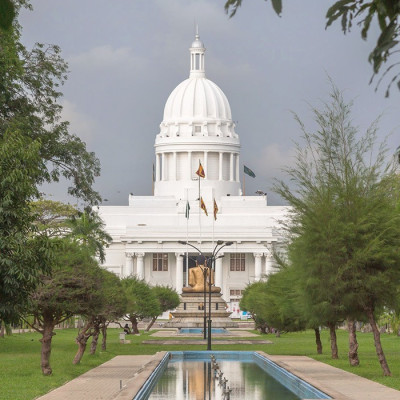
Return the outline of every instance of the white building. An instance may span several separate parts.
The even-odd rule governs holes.
[[[219,254],[225,257],[216,259],[215,272],[215,284],[222,288],[223,297],[233,312],[237,313],[241,292],[249,282],[261,279],[263,275],[270,273],[273,269],[272,248],[279,245],[281,239],[278,228],[278,220],[283,219],[288,207],[268,206],[266,196],[242,196],[240,179],[240,141],[233,122],[229,102],[220,88],[205,77],[205,49],[197,34],[190,50],[190,75],[172,91],[165,105],[163,120],[160,125],[160,131],[155,140],[155,179],[153,196],[129,196],[129,206],[100,206],[99,212],[113,241],[106,253],[105,267],[122,277],[135,274],[153,285],[158,284],[170,285],[180,291],[187,281],[186,255],[188,250],[188,267],[193,266],[197,250],[177,242],[186,240],[207,255],[211,255],[217,240],[232,241],[233,245],[223,248]],[[200,180],[201,194],[208,211],[208,217],[199,207],[199,179],[196,173],[200,161],[205,171],[205,178]],[[214,198],[218,207],[217,220],[213,218]],[[187,201],[190,206],[189,219],[185,216]]]

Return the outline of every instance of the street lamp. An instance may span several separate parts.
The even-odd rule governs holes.
[[[209,306],[208,329],[207,348],[210,352],[211,348],[212,323],[211,316],[211,280],[212,272],[213,270],[215,274],[215,260],[218,258],[217,255],[221,249],[227,246],[230,246],[234,243],[230,241],[226,242],[219,240],[218,239],[217,244],[216,244],[212,253],[211,260],[210,272],[209,277]]]
[[[206,303],[207,302],[206,295],[206,283],[207,267],[203,267],[205,268],[202,268],[203,275],[204,289],[203,288],[204,293],[203,308],[204,312],[203,329],[203,335],[204,341],[206,338],[207,330],[207,324]],[[200,255],[203,255],[200,249],[199,249],[195,246],[191,244],[186,241],[179,240],[178,243],[184,245],[188,245],[195,249],[199,252]]]

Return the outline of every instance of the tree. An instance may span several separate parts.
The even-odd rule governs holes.
[[[66,225],[70,228],[70,232],[69,236],[75,240],[83,244],[91,251],[93,255],[98,255],[100,262],[105,262],[105,254],[104,249],[112,240],[111,236],[103,229],[105,225],[98,213],[92,210],[86,210],[84,211],[72,216]]]
[[[36,44],[30,52],[20,42],[21,28],[16,18],[9,30],[0,30],[0,136],[4,135],[7,130],[13,132],[17,130],[26,137],[40,142],[38,165],[40,173],[35,176],[37,185],[45,182],[58,181],[62,176],[74,183],[68,188],[69,193],[90,203],[95,203],[100,200],[100,196],[92,187],[95,178],[100,172],[100,163],[93,153],[87,151],[85,143],[76,136],[69,133],[69,123],[61,120],[62,107],[58,101],[62,95],[58,88],[66,81],[68,66],[62,58],[60,47],[53,45]],[[19,0],[14,2],[17,17],[21,7],[32,8],[26,0]]]
[[[400,191],[398,179],[390,166],[385,168],[385,147],[381,144],[377,150],[375,145],[377,126],[375,122],[361,137],[351,123],[351,105],[344,102],[341,92],[333,86],[330,104],[325,104],[322,110],[312,108],[318,128],[312,132],[308,132],[297,116],[303,134],[304,146],[297,145],[296,166],[285,168],[295,187],[291,188],[282,181],[278,181],[275,190],[292,206],[290,220],[285,226],[291,241],[289,254],[297,254],[293,261],[302,268],[304,282],[317,294],[313,297],[321,306],[334,304],[340,314],[352,320],[362,311],[372,326],[377,355],[385,375],[391,375],[380,341],[380,335],[376,323],[374,313],[384,306],[392,307],[400,282],[400,255],[398,251],[400,243],[400,216],[396,209]]]
[[[35,182],[41,172],[39,151],[41,142],[32,140],[23,136],[17,132],[7,132],[0,137],[0,319],[8,323],[18,320],[18,316],[21,311],[26,306],[29,293],[36,287],[41,274],[49,271],[52,260],[52,246],[46,235],[38,232],[34,225],[35,216],[31,212],[30,203],[38,194]]]
[[[380,71],[382,66],[399,51],[400,21],[400,3],[395,0],[373,0],[369,2],[362,0],[340,0],[334,2],[328,10],[326,16],[327,22],[325,27],[329,27],[333,22],[340,20],[342,29],[345,34],[350,31],[355,22],[362,27],[361,32],[362,39],[366,40],[372,20],[376,17],[381,31],[376,44],[368,59],[373,67],[373,76],[370,82],[371,83],[373,79]],[[227,0],[225,4],[225,10],[231,18],[235,15],[238,9],[242,4],[242,0]],[[397,81],[397,85],[400,91],[400,71],[390,79],[386,92],[386,97],[389,96],[389,92],[392,84]],[[376,90],[384,77],[396,67],[399,68],[400,62],[393,62],[383,73],[377,84]],[[282,0],[271,0],[272,5],[275,12],[280,15],[282,11]]]
[[[153,316],[150,322],[145,331],[148,332],[153,325],[159,315],[169,310],[175,309],[180,303],[180,299],[178,293],[172,288],[168,286],[157,285],[151,288],[152,292],[158,301],[160,306],[160,313]]]
[[[93,333],[90,354],[94,354],[96,350],[97,345],[100,332],[101,332],[103,337],[102,344],[102,350],[105,352],[106,348],[107,328],[110,322],[121,318],[126,312],[126,298],[122,287],[121,280],[113,273],[104,269],[101,269],[102,279],[102,287],[101,291],[102,295],[102,306],[98,313],[93,317]]]
[[[273,328],[279,331],[297,331],[305,329],[305,322],[298,307],[299,302],[297,290],[297,279],[294,274],[295,270],[290,267],[283,267],[276,273],[269,276],[267,281],[262,281],[256,282],[247,286],[240,302],[240,308],[251,313],[258,328],[265,333]]]
[[[147,283],[143,280],[141,280],[134,276],[130,276],[122,280],[122,285],[124,289],[127,300],[126,320],[131,322],[132,326],[132,330],[134,334],[139,334],[138,325],[138,321],[139,321],[145,318],[151,318],[157,315],[157,316],[161,314],[161,309],[160,304],[155,295]]]
[[[41,342],[41,367],[44,375],[52,374],[50,363],[52,337],[56,334],[54,330],[55,326],[77,314],[85,314],[92,305],[98,302],[100,284],[99,282],[100,270],[96,262],[85,248],[74,243],[67,239],[55,239],[58,243],[52,273],[41,276],[41,283],[30,296],[30,301],[24,319],[30,326],[42,335]],[[33,317],[32,323],[29,317]]]

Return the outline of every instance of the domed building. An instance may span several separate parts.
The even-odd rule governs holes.
[[[267,205],[267,196],[244,196],[241,189],[240,174],[240,141],[233,122],[229,102],[222,90],[205,76],[205,47],[197,34],[190,48],[190,71],[189,78],[180,83],[171,93],[165,105],[163,118],[155,142],[154,196],[141,196],[129,195],[129,206],[100,206],[99,213],[106,225],[106,231],[114,238],[106,253],[105,267],[122,277],[134,274],[152,284],[170,285],[180,293],[188,283],[188,270],[195,265],[194,260],[199,251],[209,257],[219,241],[234,243],[221,249],[215,262],[215,285],[221,287],[223,296],[234,316],[238,317],[240,296],[247,284],[260,279],[273,271],[272,250],[281,244],[278,221],[285,217],[287,207]],[[204,177],[199,177],[200,169],[204,170]],[[189,245],[181,244],[188,241]]]

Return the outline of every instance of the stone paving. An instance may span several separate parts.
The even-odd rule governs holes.
[[[131,400],[142,386],[164,355],[164,351],[152,356],[118,356],[94,369],[41,397],[37,400]],[[325,364],[304,356],[284,356],[270,355],[260,352],[276,363],[329,395],[335,400],[400,400],[400,391],[395,390],[353,374]],[[119,388],[122,379],[122,389]]]

